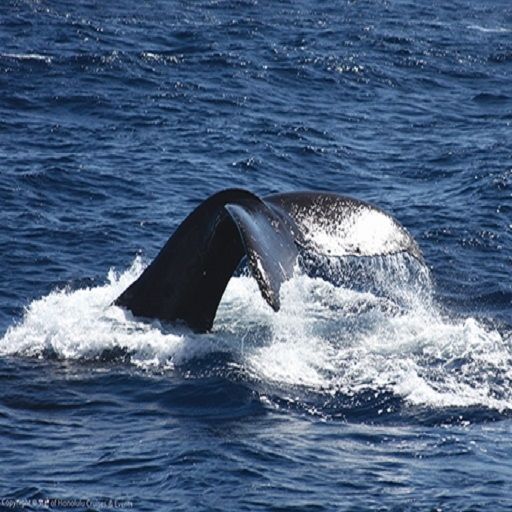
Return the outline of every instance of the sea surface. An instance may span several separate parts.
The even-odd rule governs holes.
[[[216,1],[2,0],[0,8],[0,510],[259,511],[510,511],[512,504],[512,5],[509,0]],[[196,335],[183,326],[140,320],[110,304],[145,268],[186,215],[212,193],[228,187],[243,187],[259,195],[307,189],[335,191],[376,204],[396,217],[416,239],[426,260],[419,279],[399,257],[364,263],[375,282],[369,287],[354,272],[335,282],[299,274],[282,287],[282,309],[275,314],[261,298],[256,282],[242,272],[230,280],[211,333]]]

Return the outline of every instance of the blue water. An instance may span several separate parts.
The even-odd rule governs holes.
[[[512,7],[509,0],[285,2],[246,1],[140,2],[6,0],[0,4],[0,276],[0,506],[28,510],[54,508],[80,510],[358,511],[363,510],[512,510]],[[283,309],[276,315],[264,304],[252,279],[242,276],[231,279],[211,334],[195,335],[180,327],[138,321],[109,304],[140,273],[184,217],[209,194],[234,185],[261,195],[301,189],[331,190],[372,202],[393,214],[413,234],[422,249],[430,274],[429,285],[410,283],[403,262],[393,262],[378,280],[392,294],[340,286],[301,275],[283,287]]]

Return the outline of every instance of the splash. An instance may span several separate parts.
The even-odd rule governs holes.
[[[301,386],[326,395],[352,396],[370,391],[391,393],[414,405],[437,407],[483,406],[502,411],[512,409],[512,355],[509,338],[495,329],[486,327],[473,318],[458,319],[445,312],[436,304],[430,277],[426,268],[408,255],[393,255],[382,258],[343,260],[328,260],[328,279],[299,275],[282,287],[282,310],[272,315],[253,297],[259,297],[253,283],[239,279],[230,281],[220,314],[224,328],[230,325],[238,329],[237,338],[247,340],[245,362],[247,368],[256,378],[287,387]],[[233,319],[255,318],[254,326]]]
[[[361,286],[361,268],[336,265],[335,272],[342,272],[345,277],[336,284],[322,278],[300,274],[284,284],[281,292],[282,308],[275,314],[263,300],[253,279],[246,276],[235,277],[230,280],[219,309],[213,333],[198,336],[184,326],[169,326],[156,321],[139,321],[123,310],[110,304],[142,271],[145,264],[138,258],[125,273],[109,272],[105,285],[75,290],[67,289],[57,290],[31,303],[19,323],[10,327],[0,342],[0,354],[83,360],[101,359],[105,353],[122,353],[131,364],[146,368],[173,369],[220,351],[231,354],[249,378],[288,390],[297,387],[330,396],[338,395],[353,396],[370,390],[391,392],[411,404],[436,407],[482,406],[500,410],[512,409],[512,356],[509,337],[472,319],[453,319],[436,305],[427,273],[411,269],[411,261],[404,256],[394,255],[386,259],[386,264],[378,259],[367,265],[366,274],[372,276],[372,285],[363,290]],[[357,275],[358,287],[348,287],[349,276]]]
[[[264,318],[260,310],[260,322],[267,321],[268,336],[265,343],[254,344],[246,359],[247,366],[258,378],[290,386],[304,386],[329,395],[341,394],[350,396],[370,390],[381,392],[387,391],[401,397],[411,404],[438,407],[484,406],[499,410],[512,409],[512,354],[509,344],[497,330],[486,328],[473,318],[456,320],[442,314],[430,295],[413,295],[409,289],[403,292],[411,299],[407,306],[400,305],[389,297],[335,286],[322,279],[301,276],[287,283],[283,289],[283,309],[271,318]],[[235,281],[230,283],[228,293],[230,300],[237,303],[237,317],[250,312],[253,295]]]
[[[136,365],[143,367],[171,367],[183,359],[200,355],[204,351],[213,350],[208,341],[212,337],[205,336],[201,343],[194,340],[195,336],[185,327],[176,326],[170,331],[157,320],[145,322],[134,319],[130,313],[111,305],[115,298],[132,282],[141,274],[145,266],[141,259],[137,258],[130,269],[120,275],[111,269],[107,277],[107,283],[101,286],[72,290],[67,288],[54,291],[48,295],[32,302],[26,309],[23,319],[20,323],[9,328],[0,342],[0,355],[18,355],[41,358],[46,357],[54,357],[62,359],[89,360],[101,359],[110,353],[123,355]]]

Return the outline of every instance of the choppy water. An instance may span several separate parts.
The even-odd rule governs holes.
[[[0,250],[0,457],[0,506],[37,511],[52,505],[60,509],[211,510],[510,510],[512,506],[512,149],[512,7],[509,2],[443,1],[430,4],[403,1],[299,2],[49,2],[8,0],[0,5]],[[186,214],[211,193],[234,185],[262,194],[302,189],[331,190],[370,201],[391,212],[412,232],[422,249],[429,269],[415,269],[400,256],[365,263],[364,274],[373,276],[371,287],[360,284],[361,270],[341,261],[337,283],[299,275],[284,286],[280,313],[269,310],[251,277],[238,276],[230,281],[212,333],[197,336],[183,327],[141,322],[109,304],[140,273]]]

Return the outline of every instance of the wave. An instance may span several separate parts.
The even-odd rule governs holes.
[[[504,27],[485,27],[477,25],[469,25],[467,28],[481,32],[486,33],[508,33],[512,31],[512,29]]]
[[[0,53],[0,57],[16,60],[23,61],[28,61],[26,60],[32,61],[43,62],[47,64],[51,64],[53,60],[53,57],[46,55],[34,53]]]
[[[195,334],[185,326],[164,324],[158,321],[141,321],[111,303],[144,270],[144,263],[138,257],[129,269],[121,273],[110,270],[105,285],[78,289],[63,288],[32,302],[19,322],[11,326],[0,341],[0,355],[77,360],[103,360],[106,354],[121,354],[124,360],[142,368],[174,371],[219,353],[227,353],[247,378],[282,390],[281,397],[298,388],[325,396],[353,396],[363,393],[390,393],[413,405],[433,407],[456,407],[479,406],[503,411],[512,409],[512,352],[510,346],[510,335],[484,325],[474,318],[453,318],[436,304],[424,278],[417,279],[400,256],[394,256],[394,273],[402,275],[402,279],[389,279],[390,286],[383,291],[384,276],[376,277],[380,292],[371,287],[366,290],[328,282],[320,277],[298,275],[282,286],[282,309],[275,314],[261,298],[255,281],[246,275],[231,278],[221,303],[213,331],[208,334]],[[381,264],[370,273],[390,275],[390,264],[384,268]]]
[[[472,98],[474,102],[481,103],[495,103],[497,104],[507,102],[511,99],[510,97],[502,94],[483,93],[479,93]]]

